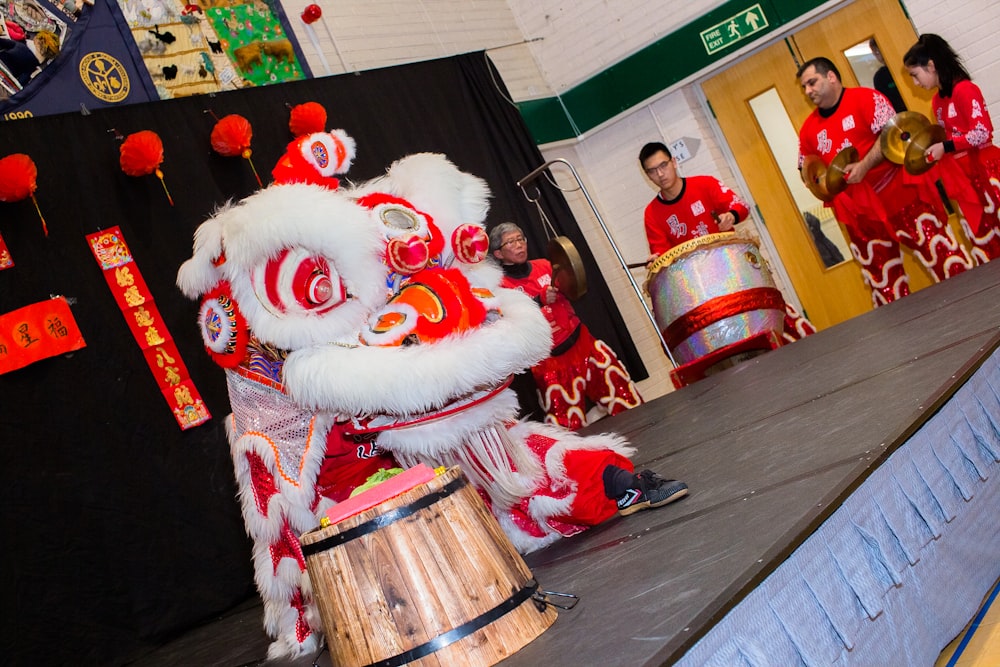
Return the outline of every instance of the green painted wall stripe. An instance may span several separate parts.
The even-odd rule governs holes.
[[[714,62],[767,36],[780,27],[823,4],[825,0],[730,0],[723,5],[597,74],[559,96],[525,101],[518,104],[520,112],[537,144],[545,144],[577,137],[682,80],[708,67]],[[700,33],[755,6],[759,5],[768,23],[767,27],[710,55]]]

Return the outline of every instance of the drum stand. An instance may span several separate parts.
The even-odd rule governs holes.
[[[640,265],[630,266],[624,259],[601,215],[586,189],[576,170],[570,162],[562,158],[557,158],[540,166],[521,179],[516,182],[526,198],[535,204],[544,225],[547,225],[546,232],[551,241],[555,233],[539,202],[540,192],[536,185],[533,191],[534,196],[529,194],[526,186],[542,176],[554,187],[562,192],[573,192],[573,189],[565,189],[559,186],[547,172],[550,167],[556,163],[562,163],[568,167],[577,184],[577,188],[584,196],[609,242],[630,283],[636,294],[659,339],[662,349],[673,366],[678,366],[669,349],[642,290],[631,273],[630,269]]]

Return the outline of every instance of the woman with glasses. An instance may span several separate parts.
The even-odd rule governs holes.
[[[520,227],[510,222],[504,222],[490,230],[490,250],[505,272],[501,286],[524,292],[538,303],[551,327],[553,338],[551,356],[532,368],[542,407],[546,414],[545,421],[576,430],[604,416],[616,414],[643,402],[629,374],[612,349],[603,341],[594,337],[580,320],[568,298],[557,290],[553,282],[552,264],[546,259],[529,260],[526,240]],[[593,406],[588,412],[588,400]]]

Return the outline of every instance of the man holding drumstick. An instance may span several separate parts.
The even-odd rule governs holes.
[[[553,282],[552,264],[546,259],[528,260],[527,243],[521,228],[512,222],[504,222],[490,230],[490,251],[500,263],[504,273],[501,286],[522,291],[538,303],[552,329],[553,343],[551,355],[531,369],[545,415],[545,421],[573,430],[577,430],[601,417],[618,413],[641,404],[643,400],[629,374],[614,352],[604,341],[595,338],[580,320],[568,298],[557,290]],[[594,407],[588,413],[586,403],[588,398]]]
[[[644,216],[645,232],[652,256],[651,261],[674,246],[696,237],[733,230],[736,223],[746,219],[750,211],[739,196],[714,177],[701,175],[684,178],[679,175],[675,161],[666,145],[660,142],[651,142],[641,148],[639,160],[647,176],[659,189],[657,196],[647,205]]]
[[[676,162],[666,145],[661,142],[649,142],[639,152],[639,161],[646,175],[660,190],[647,206],[644,215],[645,232],[651,254],[647,263],[652,263],[662,254],[677,245],[697,237],[724,232],[733,231],[736,224],[746,219],[750,210],[738,195],[716,178],[706,175],[683,177],[679,175]],[[815,326],[786,301],[782,338],[788,343],[816,332]]]

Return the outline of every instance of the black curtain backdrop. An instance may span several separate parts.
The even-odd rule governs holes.
[[[544,162],[485,53],[250,90],[0,123],[0,156],[26,152],[38,166],[37,200],[50,230],[46,239],[32,201],[0,204],[0,230],[17,265],[0,273],[0,314],[59,294],[67,297],[88,347],[0,376],[0,416],[4,561],[2,653],[6,664],[122,664],[254,596],[249,544],[239,512],[224,425],[229,408],[223,371],[209,360],[196,329],[197,304],[186,300],[173,285],[178,267],[190,255],[193,231],[220,203],[252,194],[258,186],[247,160],[218,156],[208,140],[216,118],[236,112],[254,126],[253,161],[264,182],[292,136],[287,128],[290,106],[312,100],[326,106],[330,127],[342,127],[358,141],[358,156],[348,178],[358,181],[379,175],[395,159],[421,150],[445,153],[462,169],[486,179],[494,193],[489,223],[520,221],[535,252],[544,252],[546,237],[534,209],[514,183]],[[179,430],[84,239],[86,234],[118,224],[193,379],[214,419],[189,431]],[[577,304],[582,318],[618,351],[637,379],[646,374],[604,282],[560,192],[543,188],[543,206],[559,232],[572,238],[587,265],[590,293]],[[117,136],[148,129],[159,133],[166,151],[162,169],[175,204],[171,207],[157,177],[129,177],[119,169]]]

